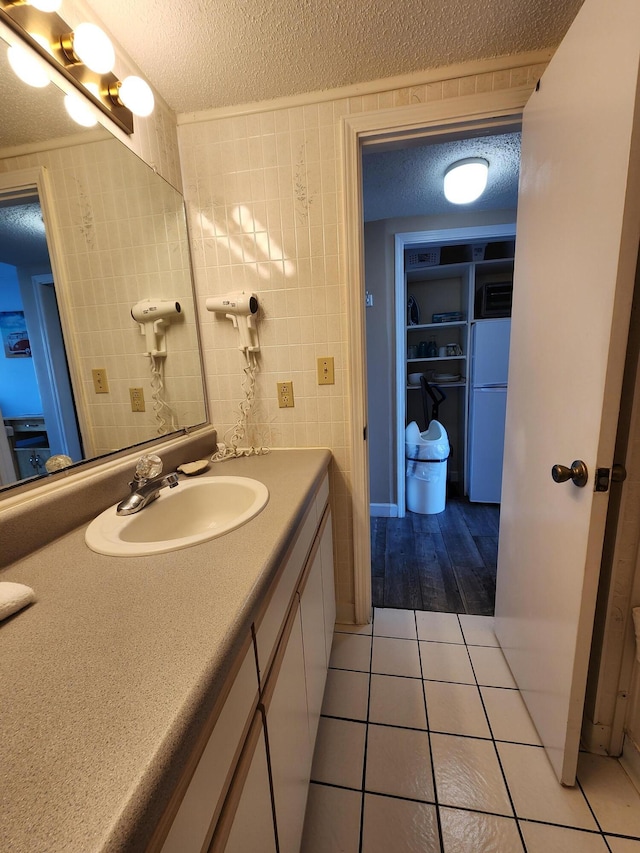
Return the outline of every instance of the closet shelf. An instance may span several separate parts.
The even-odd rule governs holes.
[[[408,332],[412,331],[427,330],[465,327],[467,323],[466,319],[461,321],[435,323],[413,325],[409,325],[405,328]]]
[[[467,356],[465,355],[459,355],[457,356],[451,356],[424,358],[411,358],[406,360],[408,364],[431,362],[455,361],[466,360]]]
[[[444,381],[438,382],[434,380],[430,380],[430,384],[433,385],[444,388],[447,387],[466,387],[466,380],[461,379],[461,380],[453,382],[446,382]],[[421,390],[421,385],[407,385],[407,390],[413,391],[417,391]]]

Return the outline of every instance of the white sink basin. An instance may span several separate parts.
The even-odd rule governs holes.
[[[95,552],[115,556],[141,556],[172,551],[218,537],[242,525],[257,515],[266,505],[269,495],[267,488],[260,482],[250,478],[214,476],[200,479],[183,480],[174,488],[162,488],[159,497],[145,508],[131,515],[118,516],[114,505],[102,513],[88,526],[85,535],[86,544]]]

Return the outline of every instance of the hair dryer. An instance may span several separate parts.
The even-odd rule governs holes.
[[[147,354],[153,356],[166,356],[166,347],[164,326],[170,322],[171,318],[181,313],[181,307],[179,302],[167,299],[146,299],[138,302],[131,308],[131,315],[134,320],[139,323],[141,332],[146,339]]]
[[[208,311],[223,314],[233,322],[234,327],[238,329],[240,340],[239,349],[244,352],[256,352],[260,350],[255,319],[258,309],[258,300],[256,294],[241,291],[227,293],[220,296],[207,298],[206,307]]]

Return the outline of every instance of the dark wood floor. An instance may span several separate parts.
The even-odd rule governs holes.
[[[375,517],[371,519],[372,576],[373,606],[487,615],[493,615],[494,611],[499,514],[499,507],[494,505],[470,503],[465,499],[449,498],[444,512],[433,515],[424,515],[408,512],[404,519]]]

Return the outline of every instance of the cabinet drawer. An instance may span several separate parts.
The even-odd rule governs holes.
[[[255,623],[256,645],[260,683],[262,688],[272,662],[278,638],[280,634],[315,536],[317,526],[323,514],[329,495],[328,475],[326,475],[319,487],[314,500],[301,526],[299,535],[285,562],[270,598],[265,603],[261,614]]]
[[[189,784],[162,848],[162,853],[199,853],[208,841],[220,811],[254,711],[257,706],[257,687],[253,646],[249,643],[239,669]]]
[[[317,518],[318,522],[322,517],[324,510],[329,498],[329,478],[326,474],[318,490],[315,502],[316,506]]]
[[[275,649],[307,558],[315,536],[318,520],[318,509],[321,496],[320,491],[309,509],[300,529],[299,534],[285,562],[270,598],[264,604],[262,613],[256,623],[256,645],[260,682],[263,687],[275,653]]]

